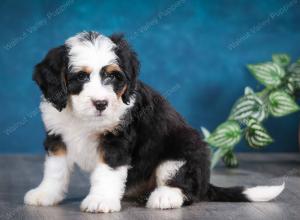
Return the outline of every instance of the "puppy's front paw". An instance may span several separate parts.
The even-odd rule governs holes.
[[[119,199],[105,199],[100,197],[96,195],[88,195],[82,202],[80,207],[82,211],[89,212],[97,213],[100,212],[105,213],[112,212],[116,212],[121,210],[121,203]]]
[[[31,190],[27,192],[24,198],[24,203],[28,205],[43,206],[50,206],[55,205],[61,201],[62,201],[64,197],[63,193],[61,193],[50,191],[42,187],[38,187],[36,188]]]

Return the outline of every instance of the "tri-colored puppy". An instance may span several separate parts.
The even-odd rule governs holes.
[[[68,188],[70,174],[75,163],[84,170],[91,172],[91,187],[89,193],[81,204],[81,210],[89,212],[109,212],[120,211],[123,195],[145,198],[147,208],[163,209],[176,208],[199,201],[227,201],[231,202],[248,201],[267,201],[276,197],[283,190],[284,185],[278,186],[246,188],[242,187],[223,188],[215,186],[209,183],[210,175],[209,151],[198,132],[187,124],[184,120],[168,103],[162,96],[144,83],[138,80],[139,68],[139,62],[136,54],[121,35],[114,35],[107,37],[95,32],[82,32],[66,40],[64,44],[49,51],[45,58],[35,67],[33,78],[41,89],[43,95],[40,108],[47,135],[44,145],[47,152],[45,164],[44,177],[40,185],[26,194],[24,199],[26,204],[47,206],[56,204],[63,200]]]

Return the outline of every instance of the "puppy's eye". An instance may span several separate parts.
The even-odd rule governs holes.
[[[110,79],[114,79],[115,77],[116,76],[112,73],[105,73],[105,76]]]
[[[123,74],[121,72],[115,71],[116,72],[109,73],[110,77],[110,78],[119,80],[120,81],[124,80],[123,79]]]
[[[77,77],[78,81],[84,82],[89,80],[89,75],[86,73],[82,71],[81,71],[77,73]]]
[[[103,72],[103,76],[105,83],[110,83],[115,79],[115,75],[111,73]]]

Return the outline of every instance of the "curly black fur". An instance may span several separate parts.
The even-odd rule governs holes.
[[[52,103],[57,109],[61,111],[66,106],[67,102],[67,89],[66,84],[65,73],[67,69],[67,50],[65,46],[61,46],[50,50],[42,62],[36,65],[35,70],[33,75],[33,79],[39,86],[43,93],[45,98]]]

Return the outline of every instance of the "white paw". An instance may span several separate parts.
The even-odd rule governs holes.
[[[97,213],[100,212],[105,213],[112,212],[116,212],[121,210],[121,203],[119,199],[105,199],[100,197],[96,195],[88,195],[82,202],[80,208],[82,211],[89,212]]]
[[[178,208],[182,206],[184,200],[184,196],[180,189],[178,188],[171,187],[165,186],[161,186],[157,188],[151,193],[146,205],[147,208],[166,209]]]
[[[24,199],[24,203],[28,205],[43,206],[51,206],[56,204],[63,200],[65,194],[61,193],[50,191],[41,187],[37,187],[37,188],[31,190],[26,193]]]

